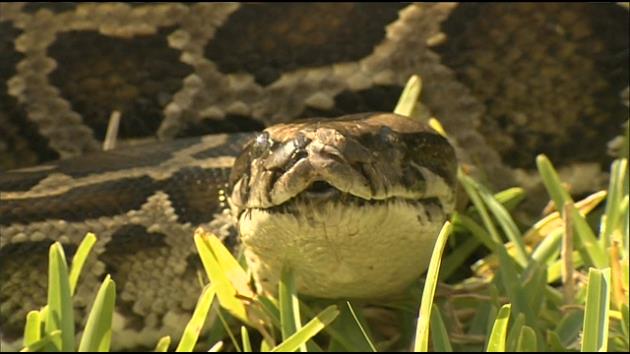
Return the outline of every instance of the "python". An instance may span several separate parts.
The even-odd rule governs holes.
[[[75,297],[78,312],[85,312],[101,280],[109,273],[118,284],[114,332],[119,347],[152,346],[162,335],[177,335],[185,325],[202,289],[196,277],[201,266],[193,244],[193,230],[201,225],[219,236],[234,252],[242,247],[259,291],[274,291],[282,266],[293,266],[299,293],[318,297],[371,299],[387,297],[402,291],[426,269],[438,230],[453,209],[457,160],[454,150],[446,139],[419,121],[389,113],[363,113],[331,119],[318,118],[271,126],[260,133],[206,136],[97,153],[0,174],[2,236],[0,246],[0,299],[3,342],[15,342],[21,334],[26,313],[45,304],[48,246],[58,240],[71,255],[86,232],[95,232],[100,238],[86,266]]]

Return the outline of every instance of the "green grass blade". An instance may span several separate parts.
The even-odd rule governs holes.
[[[561,279],[562,274],[563,260],[561,259],[553,262],[548,268],[548,274],[547,283],[551,283]],[[576,269],[584,265],[584,262],[579,252],[575,250],[572,254],[572,262],[575,270]]]
[[[618,224],[620,220],[621,212],[619,206],[624,196],[624,185],[623,185],[628,168],[628,159],[617,159],[612,164],[611,169],[611,173],[608,192],[608,198],[605,210],[606,219],[602,231],[600,238],[603,247],[606,248],[611,245],[611,240],[610,238],[613,231],[618,228]]]
[[[257,296],[257,302],[261,305],[261,309],[268,318],[274,328],[281,328],[280,313],[278,307],[272,300],[267,297],[263,296]]]
[[[521,329],[516,351],[519,352],[537,352],[537,343],[536,334],[534,330],[530,327],[525,325]]]
[[[230,251],[226,247],[220,239],[211,233],[205,232],[201,228],[202,235],[205,235],[204,239],[227,277],[237,290],[243,294],[253,297],[253,294],[248,286],[249,279],[248,275],[239,262]]]
[[[485,326],[481,332],[476,332],[484,335],[484,343],[483,348],[487,348],[490,340],[490,336],[486,334],[492,333],[492,328],[496,319],[498,312],[498,308],[494,305],[490,305],[487,312],[485,315],[486,319]],[[479,331],[480,328],[476,330]]]
[[[506,208],[499,202],[493,196],[484,186],[471,179],[484,202],[495,217],[505,234],[515,247],[516,252],[515,259],[522,265],[527,264],[528,256],[523,240],[522,235]]]
[[[352,315],[355,322],[357,326],[360,330],[362,334],[362,338],[363,338],[365,342],[369,347],[372,352],[377,352],[377,350],[375,346],[369,336],[367,332],[361,323],[353,307],[349,301],[346,301],[347,307],[350,312]]]
[[[453,352],[453,349],[449,340],[448,333],[440,312],[439,308],[434,304],[431,313],[431,329],[430,333],[433,346],[433,350],[439,352]]]
[[[519,187],[513,187],[500,191],[493,195],[494,199],[495,199],[507,210],[511,210],[521,203],[526,196],[524,189]],[[473,218],[480,215],[474,204],[467,209],[466,214]],[[454,226],[457,223],[453,222]]]
[[[210,352],[217,352],[221,350],[223,346],[223,343],[224,342],[220,341],[216,343],[207,351]]]
[[[559,352],[563,352],[567,351],[565,347],[562,344],[559,336],[556,332],[549,330],[547,332],[547,338],[546,345],[548,350],[547,351]]]
[[[111,328],[116,296],[115,284],[109,275],[107,275],[100,288],[96,296],[86,323],[85,329],[83,333],[79,347],[79,352],[94,352],[98,351],[105,352],[109,351],[110,344],[111,340],[112,328]]]
[[[557,211],[555,211],[536,222],[534,224],[526,233],[524,237],[526,242],[535,243],[553,230],[564,226],[563,216]],[[582,215],[586,215],[592,211],[602,202],[606,199],[607,193],[606,191],[599,191],[589,195],[583,199],[575,203],[575,207],[579,210]]]
[[[357,352],[361,351],[366,352],[371,350],[368,344],[363,339],[359,332],[358,328],[355,324],[355,321],[347,306],[341,306],[337,305],[340,311],[335,321],[326,327],[324,331],[332,339],[330,346],[326,349],[329,351],[333,351],[333,349],[339,348],[339,351],[348,352]],[[316,317],[316,312],[306,304],[302,303],[301,307],[307,317]],[[311,344],[312,342],[307,343]]]
[[[583,326],[584,318],[584,311],[580,309],[567,312],[560,320],[554,332],[557,334],[560,341],[563,347],[568,347],[577,340],[578,337]]]
[[[545,294],[546,300],[548,300],[550,305],[553,305],[557,307],[564,305],[563,299],[563,295],[561,291],[548,285],[546,286],[545,287]]]
[[[491,238],[491,242],[481,238],[480,239],[483,243],[499,256],[502,267],[507,267],[512,275],[517,274],[518,266],[523,268],[527,265],[527,261],[515,255],[511,255],[506,248],[488,212],[484,202],[477,189],[477,184],[473,179],[466,175],[459,168],[458,173],[458,178],[478,212],[486,229],[477,230],[470,228],[469,229],[475,236],[482,236],[487,233]],[[466,217],[462,215],[460,219],[465,222]],[[514,301],[517,305],[522,301]],[[519,292],[515,291],[515,294]]]
[[[622,324],[621,325],[623,334],[626,338],[630,338],[630,313],[628,304],[622,304],[621,307],[622,320]]]
[[[536,157],[537,168],[549,195],[554,202],[557,210],[562,214],[563,207],[566,202],[571,200],[569,193],[562,187],[561,182],[553,166],[549,160],[545,155],[541,154]]]
[[[246,352],[252,352],[252,348],[251,343],[247,329],[245,326],[241,326],[241,335],[243,347],[243,351]]]
[[[64,351],[71,351],[75,350],[74,326],[74,318],[73,309],[66,258],[62,246],[58,241],[50,245],[49,254],[48,308],[45,326],[45,332],[49,335],[56,330],[61,330],[61,337],[52,340],[56,349]]]
[[[607,351],[609,321],[610,293],[610,267],[602,270],[590,268],[588,277],[587,294],[583,326],[583,334],[581,350],[590,352],[601,351]]]
[[[532,253],[531,260],[523,274],[522,278],[522,288],[529,303],[528,310],[532,311],[536,314],[538,310],[543,304],[543,298],[545,287],[549,279],[548,274],[549,268],[547,264],[552,263],[553,258],[557,257],[561,242],[563,233],[561,229],[554,230],[543,239]]]
[[[171,343],[171,337],[169,336],[165,336],[161,338],[160,338],[154,350],[156,352],[167,352]]]
[[[560,253],[561,265],[561,273],[562,279],[564,300],[565,304],[570,304],[574,302],[575,293],[574,274],[575,267],[573,260],[573,253],[574,249],[573,244],[573,230],[574,230],[571,216],[568,210],[565,210],[563,217],[564,225],[564,235],[563,235]],[[565,204],[565,209],[570,208],[571,204]]]
[[[270,351],[275,352],[291,352],[296,350],[319,332],[334,320],[339,314],[339,309],[334,304],[326,308],[306,324],[299,330]]]
[[[473,318],[470,323],[467,333],[471,335],[482,335],[486,333],[486,329],[491,317],[493,320],[496,315],[496,311],[491,308],[495,307],[489,302],[481,302],[476,306],[475,310],[475,314]],[[493,316],[489,316],[490,312],[494,312]]]
[[[534,314],[538,314],[545,304],[546,286],[546,282],[547,276],[545,267],[535,267],[531,273],[525,274],[525,276],[521,277],[521,282],[522,296],[519,298],[527,300],[526,306],[522,311],[524,314],[532,316]],[[528,324],[532,325],[536,322],[529,320]]]
[[[41,329],[42,323],[40,313],[39,311],[29,311],[26,317],[26,320],[24,333],[23,344],[24,347],[28,347],[41,339]]]
[[[553,260],[552,256],[556,255],[562,241],[563,231],[562,229],[556,229],[547,235],[536,247],[532,253],[532,259],[538,264],[542,265],[547,264]],[[531,262],[528,266],[528,268],[525,272],[526,274],[531,266],[532,268],[534,262]]]
[[[527,294],[519,282],[519,279],[514,276],[518,274],[514,264],[511,261],[511,259],[504,250],[500,248],[498,253],[500,261],[499,272],[501,281],[505,289],[510,300],[515,307],[515,312],[524,314],[526,318],[526,323],[531,324],[535,322],[535,317],[529,305]]]
[[[197,342],[200,333],[203,327],[212,304],[215,297],[215,293],[213,285],[207,285],[200,296],[192,316],[185,328],[180,341],[176,349],[176,352],[191,352],[194,348]]]
[[[501,276],[500,278],[507,292],[511,302],[514,304],[516,312],[522,312],[526,315],[527,323],[533,323],[535,319],[533,314],[529,309],[527,305],[527,299],[517,279],[519,266],[518,261],[509,254],[498,233],[475,187],[475,182],[459,170],[458,177],[479,213],[485,225],[485,229],[478,225],[473,219],[462,214],[455,214],[453,219],[465,227],[485,245],[498,256],[500,264],[499,269]]]
[[[461,226],[471,232],[473,236],[487,248],[492,251],[494,251],[500,246],[492,238],[488,232],[472,218],[464,214],[454,213],[452,218],[454,226],[455,225]]]
[[[570,196],[562,186],[556,171],[551,163],[545,155],[538,155],[536,160],[539,172],[542,178],[544,184],[558,211],[563,215],[565,203],[570,203],[571,217],[576,231],[575,240],[581,245],[580,250],[590,260],[592,264],[598,268],[608,267],[606,254],[597,241],[595,235],[584,218],[575,207]]]
[[[414,351],[426,352],[428,350],[429,336],[429,330],[433,300],[438,280],[442,254],[448,238],[452,230],[452,225],[448,220],[442,227],[437,238],[426,275],[420,308],[418,318],[415,338]]]
[[[418,101],[421,92],[422,86],[422,82],[420,76],[414,75],[409,78],[402,92],[398,102],[394,110],[394,113],[409,117],[411,117]]]
[[[505,352],[506,346],[506,341],[508,322],[510,317],[511,307],[510,303],[502,306],[499,312],[495,321],[488,341],[487,350],[489,352]]]
[[[242,352],[241,348],[232,330],[230,325],[227,322],[223,314],[221,309],[217,309],[217,315],[225,331],[228,335],[232,343],[238,352]]]
[[[629,253],[630,243],[630,199],[628,195],[624,196],[622,218],[623,222],[622,229],[622,241],[623,245],[624,253],[627,257]]]
[[[97,240],[96,236],[92,233],[87,233],[86,235],[80,244],[73,258],[71,268],[70,267],[69,280],[70,284],[71,294],[74,295],[80,274],[87,258],[93,246]]]
[[[41,339],[33,343],[29,346],[22,349],[21,352],[32,352],[47,351],[46,348],[55,347],[55,343],[61,340],[61,330],[54,330]]]
[[[272,349],[272,347],[267,341],[263,340],[262,339],[260,346],[260,352],[270,352]]]
[[[508,210],[514,209],[517,205],[521,203],[526,196],[526,193],[524,189],[519,187],[512,187],[496,193],[493,197],[500,203]]]
[[[572,221],[576,230],[574,237],[576,236],[577,240],[581,246],[580,251],[583,249],[586,256],[594,266],[601,269],[609,266],[606,253],[598,242],[594,233],[583,216],[582,216],[572,203],[570,206]]]
[[[480,216],[485,227],[495,244],[503,244],[503,241],[500,236],[494,224],[491,219],[486,207],[481,198],[476,188],[476,182],[471,178],[465,174],[459,168],[458,173],[458,178],[468,195]]]
[[[285,340],[298,331],[301,327],[301,321],[299,309],[299,301],[297,296],[297,292],[295,288],[295,282],[292,270],[288,267],[284,267],[282,270],[280,280],[278,284],[278,296],[281,324],[281,331],[282,339]],[[306,352],[306,345],[304,344],[300,346],[300,352]]]
[[[624,287],[622,259],[619,242],[614,241],[608,249],[609,253],[609,261],[611,265],[611,289],[612,287],[611,296],[612,308],[619,310],[622,304],[627,301],[628,297],[626,292],[624,291]]]
[[[516,317],[508,333],[507,340],[507,350],[512,352],[516,350],[521,333],[521,329],[522,329],[525,323],[525,318],[523,313],[519,313]]]
[[[440,272],[440,281],[446,280],[456,272],[461,270],[463,265],[468,259],[479,247],[481,243],[478,239],[473,237],[474,238],[468,238],[454,248],[452,248],[450,253],[444,258]]]
[[[245,272],[217,237],[199,228],[195,232],[194,238],[195,244],[210,282],[213,286],[222,308],[223,307],[240,320],[249,324],[249,320],[245,304],[236,297],[236,294],[251,295],[247,287],[247,276]],[[237,288],[238,284],[244,284],[242,288]]]

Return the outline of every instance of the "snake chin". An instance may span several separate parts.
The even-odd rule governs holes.
[[[247,209],[240,215],[239,230],[245,249],[245,255],[259,289],[274,294],[282,267],[289,266],[293,270],[298,290],[303,295],[325,298],[379,299],[400,293],[425,271],[437,234],[446,216],[437,199],[415,200],[393,198],[382,200],[365,200],[339,192],[334,198],[321,201],[311,199],[302,193],[284,204],[273,208],[264,209],[260,208]],[[328,189],[323,184],[312,188],[328,194]]]

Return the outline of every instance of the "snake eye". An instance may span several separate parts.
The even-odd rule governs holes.
[[[396,135],[393,131],[392,129],[387,126],[382,126],[379,131],[379,138],[384,142],[388,144],[390,144],[394,143],[398,140]]]
[[[258,157],[267,152],[273,143],[270,138],[268,132],[263,132],[258,134],[254,140],[251,147],[251,157]]]

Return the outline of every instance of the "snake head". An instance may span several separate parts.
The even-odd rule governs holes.
[[[377,298],[400,292],[426,268],[434,241],[441,226],[453,208],[456,170],[455,152],[446,139],[424,124],[409,118],[387,113],[367,113],[331,119],[314,119],[272,126],[250,141],[236,161],[232,170],[230,202],[238,220],[238,226],[246,257],[259,287],[265,291],[274,292],[282,268],[288,266],[294,270],[298,291],[307,295],[330,298],[342,297]]]
[[[456,160],[454,151],[446,139],[421,122],[393,114],[368,113],[345,116],[335,119],[312,119],[270,127],[248,143],[236,161],[231,176],[232,202],[239,209],[257,208],[268,209],[282,205],[297,197],[326,201],[346,195],[367,201],[392,198],[417,199],[438,198],[446,209],[450,209],[455,180]]]

